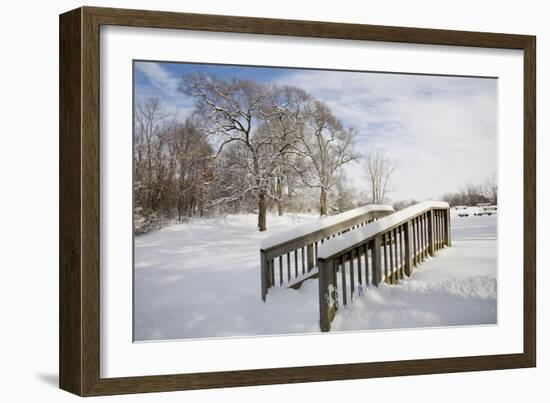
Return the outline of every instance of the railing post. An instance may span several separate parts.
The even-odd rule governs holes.
[[[380,235],[374,238],[372,252],[372,285],[378,286],[382,278],[381,257],[381,248],[382,244]]]
[[[429,255],[433,257],[435,248],[434,247],[434,221],[435,223],[434,216],[434,211],[433,209],[429,211],[428,216],[428,251]]]
[[[420,222],[420,218],[418,215],[414,220],[415,225],[414,229],[415,243],[415,249],[414,262],[415,266],[419,265],[421,261],[420,256],[421,258],[421,239]]]
[[[337,307],[337,292],[334,281],[335,276],[334,271],[335,264],[334,263],[334,259],[318,259],[317,263],[319,276],[319,297],[320,319],[320,327],[322,332],[328,332],[332,321],[336,313]]]
[[[405,274],[410,277],[413,271],[413,237],[412,230],[413,228],[411,220],[405,223]]]
[[[309,272],[314,266],[314,251],[313,253],[314,244],[309,244],[311,245],[307,245],[306,250],[307,250],[306,254],[307,258],[307,272]]]
[[[445,220],[445,242],[446,246],[451,246],[451,224],[450,213],[450,209],[446,209]]]
[[[266,300],[267,291],[269,287],[270,284],[268,284],[269,279],[268,268],[267,255],[265,251],[261,250],[260,252],[261,258],[261,296],[263,301],[265,302]]]

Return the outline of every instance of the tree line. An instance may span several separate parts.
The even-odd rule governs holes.
[[[320,215],[327,215],[330,211],[350,208],[353,194],[341,167],[358,158],[354,145],[356,134],[355,129],[346,127],[325,102],[316,99],[301,88],[267,84],[245,79],[222,79],[213,75],[198,73],[183,76],[179,85],[179,93],[195,101],[194,113],[183,122],[167,114],[158,98],[149,98],[135,106],[134,121],[134,227],[137,234],[156,228],[165,220],[176,218],[181,221],[187,217],[242,212],[257,212],[259,231],[267,231],[267,211],[273,208],[280,216],[286,211],[310,211],[315,208]]]
[[[480,203],[490,203],[494,205],[498,204],[498,183],[497,176],[494,175],[481,183],[474,184],[470,183],[457,192],[444,194],[441,200],[448,202],[450,206],[475,206]]]

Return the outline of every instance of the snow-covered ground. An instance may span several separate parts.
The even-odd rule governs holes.
[[[135,337],[137,341],[152,340],[263,335],[318,332],[318,280],[307,280],[299,290],[270,288],[266,304],[260,300],[259,249],[263,238],[274,233],[286,230],[300,224],[317,220],[318,216],[306,215],[269,216],[267,234],[256,231],[256,215],[236,215],[223,218],[204,219],[171,226],[135,239]],[[340,308],[333,323],[333,330],[359,330],[437,326],[488,324],[496,323],[497,309],[496,216],[458,218],[452,212],[452,247],[439,251],[436,257],[425,262],[417,267],[412,277],[395,286],[381,284],[378,288],[371,287],[351,305]]]
[[[257,215],[233,215],[222,218],[214,218],[171,226],[135,239],[135,272],[134,277],[135,307],[135,340],[191,338],[286,333],[317,331],[318,306],[315,299],[317,282],[313,280],[299,291],[276,288],[270,288],[268,302],[262,303],[260,295],[259,253],[261,241],[269,235],[317,219],[316,215],[287,215],[282,217],[268,216],[268,232],[261,233],[256,230]]]

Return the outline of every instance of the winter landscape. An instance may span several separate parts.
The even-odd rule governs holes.
[[[358,287],[351,304],[342,305],[343,291],[333,294],[338,307],[330,331],[359,331],[446,326],[496,325],[497,321],[497,270],[496,79],[474,78],[136,61],[134,67],[134,341],[145,341],[219,337],[235,337],[319,332],[320,282],[317,274],[317,258],[335,254],[348,241],[356,242],[365,234],[376,234],[377,221],[365,221],[306,246],[300,245],[281,257],[270,258],[267,269],[261,268],[260,251],[352,219],[369,206],[382,212],[378,220],[396,225],[380,233],[385,271],[390,268],[376,285],[375,275],[357,271],[375,261],[370,239],[353,247],[351,260],[336,271],[347,287]],[[411,275],[404,275],[410,254],[420,246],[423,257]],[[434,202],[438,213],[422,211],[419,222],[405,213]],[[394,264],[402,271],[391,281]],[[312,252],[313,267],[308,266],[309,245]],[[289,288],[298,281],[301,287]]]

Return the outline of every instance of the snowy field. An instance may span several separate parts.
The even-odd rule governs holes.
[[[135,238],[135,314],[134,321],[136,341],[214,337],[224,337],[319,332],[318,317],[318,280],[307,280],[300,290],[270,288],[266,304],[260,300],[259,250],[263,237],[318,219],[316,215],[268,216],[268,233],[261,233],[255,230],[257,217],[253,215],[235,215],[221,218],[204,219],[171,226],[155,232]],[[371,287],[352,304],[339,310],[331,328],[336,331],[488,324],[497,323],[497,267],[496,216],[458,217],[452,212],[452,247],[439,251],[434,259],[429,259],[417,267],[412,277],[394,286],[382,284],[377,288]]]

